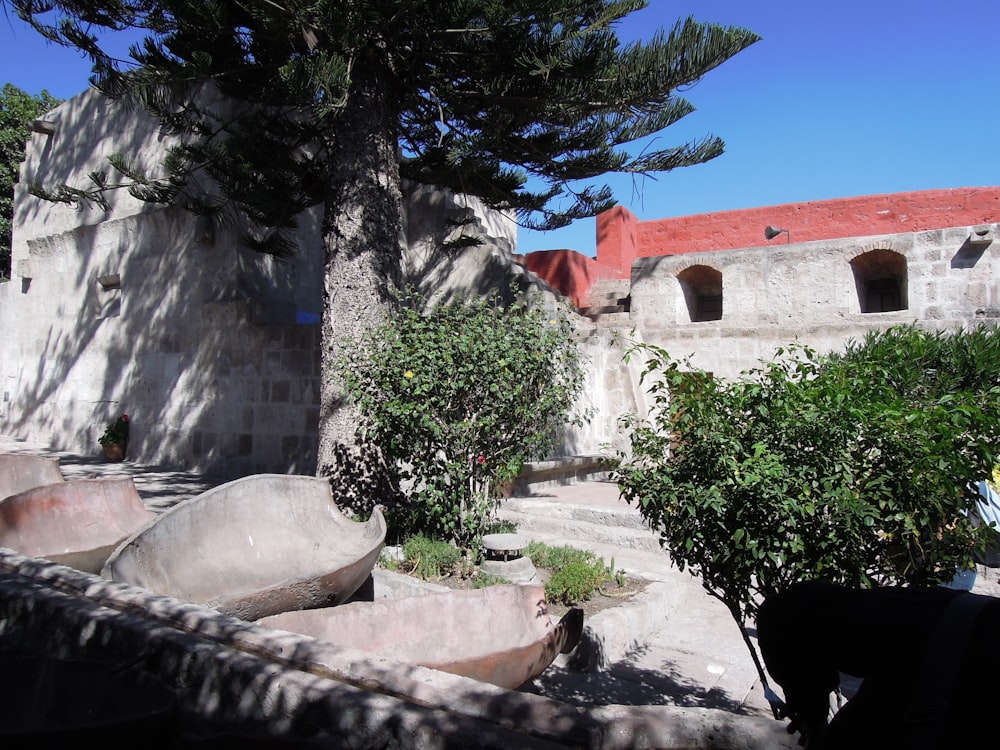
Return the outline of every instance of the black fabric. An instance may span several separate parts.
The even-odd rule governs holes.
[[[793,724],[805,733],[810,750],[849,748],[855,750],[916,747],[913,721],[938,721],[939,740],[929,746],[941,748],[998,747],[996,728],[989,719],[1000,704],[1000,600],[988,597],[965,636],[943,643],[934,641],[941,617],[955,598],[976,596],[945,588],[884,588],[860,590],[816,582],[798,584],[763,603],[758,616],[758,640],[768,672],[783,690]],[[827,726],[830,692],[838,686],[840,672],[864,679],[860,689]],[[948,674],[949,686],[921,684],[927,674]],[[957,665],[956,669],[935,672],[935,660]],[[930,716],[925,707],[932,704],[942,710],[939,716]],[[927,691],[935,691],[929,704]]]

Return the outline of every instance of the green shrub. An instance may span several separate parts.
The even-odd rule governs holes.
[[[557,602],[569,605],[589,599],[593,593],[610,580],[610,576],[608,570],[601,560],[589,562],[581,560],[574,560],[553,571],[550,579],[545,585],[546,600],[553,603]]]
[[[404,567],[408,570],[424,580],[443,577],[451,574],[459,567],[463,557],[462,551],[448,542],[432,539],[422,535],[418,535],[407,540],[403,546]]]
[[[985,325],[967,331],[933,332],[902,326],[872,333],[841,353],[823,356],[798,344],[732,381],[722,381],[655,346],[638,345],[628,354],[646,359],[642,377],[652,405],[649,419],[628,419],[630,447],[620,454],[614,474],[624,499],[636,504],[678,566],[700,576],[704,587],[728,606],[757,662],[746,628],[762,599],[800,581],[820,578],[853,586],[896,584],[927,585],[951,579],[957,568],[972,566],[974,550],[992,542],[996,533],[987,528],[975,529],[966,514],[976,500],[969,482],[988,478],[1000,447],[1000,328]]]
[[[545,586],[546,600],[553,603],[570,604],[586,600],[600,587],[612,579],[613,573],[598,556],[591,552],[567,546],[552,547],[539,542],[531,542],[525,550],[525,554],[535,566],[551,571],[551,577]]]
[[[393,492],[380,494],[390,525],[403,539],[416,532],[451,540],[464,547],[473,547],[493,523],[502,492],[519,473],[525,461],[547,455],[565,424],[579,420],[570,413],[582,385],[584,372],[573,326],[567,315],[516,304],[504,307],[498,299],[471,299],[429,308],[422,297],[414,295],[403,299],[382,325],[368,332],[358,346],[351,346],[340,367],[347,389],[362,413],[358,442],[376,447]],[[401,496],[403,501],[389,502],[390,496]]]

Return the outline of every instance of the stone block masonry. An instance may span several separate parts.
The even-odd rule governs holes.
[[[315,473],[319,416],[320,362],[320,325],[314,324],[299,326],[268,326],[257,330],[252,351],[237,352],[244,360],[239,367],[227,368],[217,376],[212,418],[205,426],[192,431],[190,451],[192,463],[215,469],[219,473],[235,477],[256,472],[287,472],[309,474]]]
[[[12,257],[18,276],[0,287],[0,433],[81,453],[98,453],[97,439],[110,420],[126,412],[132,424],[127,458],[207,472],[224,479],[254,472],[314,473],[316,466],[320,376],[320,314],[323,307],[324,254],[319,210],[306,211],[298,217],[297,252],[283,262],[253,252],[241,244],[241,228],[139,201],[121,190],[110,193],[108,209],[45,202],[27,193],[33,180],[49,185],[76,184],[90,172],[108,170],[107,155],[119,151],[132,154],[148,169],[158,166],[168,145],[157,123],[140,111],[116,109],[92,89],[46,113],[46,127],[32,134],[16,188]],[[517,227],[507,216],[486,209],[477,199],[409,184],[403,218],[406,231],[400,246],[409,280],[428,293],[475,294],[508,287],[511,274],[524,271],[512,261]],[[463,238],[482,242],[443,258],[441,248],[460,218]]]

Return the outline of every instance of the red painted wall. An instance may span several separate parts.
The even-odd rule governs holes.
[[[689,252],[763,246],[789,240],[785,234],[769,242],[763,235],[767,225],[789,230],[792,242],[911,232],[965,225],[992,223],[1000,220],[1000,188],[965,188],[868,196],[791,204],[650,221],[638,222],[637,257],[679,254]],[[609,260],[615,257],[612,249]]]
[[[903,233],[1000,222],[1000,187],[977,187],[900,193],[806,202],[647,221],[640,221],[626,208],[617,206],[597,216],[597,260],[566,250],[530,253],[524,263],[580,306],[586,304],[586,294],[597,278],[629,278],[634,258],[768,246],[779,244],[860,236]],[[781,234],[769,241],[763,236],[767,225],[788,230],[789,235]]]
[[[597,248],[597,259],[601,266],[612,271],[611,278],[630,278],[631,264],[638,252],[638,231],[639,221],[629,210],[621,206],[616,206],[596,216]]]
[[[523,256],[522,263],[528,270],[535,273],[568,298],[578,307],[586,306],[588,293],[598,275],[598,265],[596,260],[573,250],[563,250],[536,251]]]

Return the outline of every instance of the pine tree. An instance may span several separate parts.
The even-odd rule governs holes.
[[[683,20],[644,43],[621,44],[614,29],[621,19],[647,4],[640,0],[260,0],[10,0],[19,15],[53,41],[84,49],[94,61],[94,85],[107,95],[141,104],[183,140],[164,159],[165,174],[155,179],[134,170],[125,154],[114,157],[113,165],[131,180],[131,192],[144,199],[183,206],[197,213],[235,212],[248,229],[245,241],[264,253],[290,253],[288,234],[303,207],[324,205],[323,231],[326,256],[320,467],[332,459],[337,442],[353,433],[333,368],[337,344],[369,327],[398,280],[402,177],[478,196],[491,206],[514,211],[524,226],[552,229],[613,206],[611,189],[586,183],[608,173],[649,174],[704,162],[721,154],[723,142],[715,136],[675,147],[631,153],[626,146],[668,127],[694,109],[677,92],[759,39],[752,31]],[[149,35],[131,50],[137,68],[105,55],[93,29],[144,29]],[[63,200],[99,200],[103,184],[88,190],[63,188],[48,195]]]

